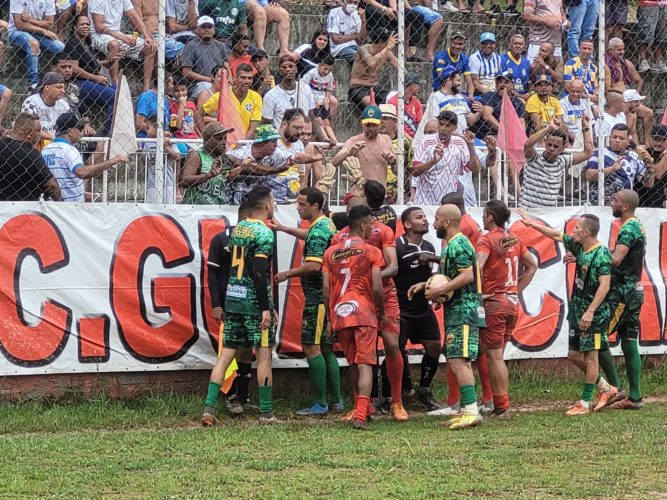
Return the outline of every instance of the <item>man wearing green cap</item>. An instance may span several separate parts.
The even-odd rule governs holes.
[[[371,105],[364,109],[361,117],[362,133],[351,137],[345,142],[342,148],[332,159],[333,167],[339,167],[348,157],[357,157],[361,168],[363,179],[377,181],[386,188],[387,184],[387,165],[395,166],[396,158],[392,152],[392,140],[388,135],[379,133],[382,113],[378,106]]]

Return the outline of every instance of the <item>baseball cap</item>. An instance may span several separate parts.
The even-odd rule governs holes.
[[[364,124],[370,123],[373,124],[380,124],[380,120],[382,113],[379,107],[374,105],[370,105],[365,108],[362,113],[361,118],[361,123]]]
[[[635,89],[628,89],[623,92],[624,102],[627,103],[632,102],[643,101],[646,97],[639,94],[639,92]]]
[[[381,114],[382,117],[385,118],[397,119],[397,111],[395,106],[391,104],[381,104],[379,107]]]
[[[536,82],[537,83],[543,82],[547,82],[552,83],[552,79],[549,75],[543,74],[542,74],[537,77]]]
[[[486,32],[481,34],[480,43],[482,43],[490,41],[495,43],[496,42],[496,38],[494,34],[490,32]]]
[[[461,31],[456,31],[450,36],[450,40],[460,38],[465,40],[466,38],[465,34]]]
[[[454,66],[443,63],[439,63],[434,66],[434,71],[437,76],[433,79],[432,86],[433,90],[439,89],[448,78],[452,75],[458,72],[458,71]]]
[[[209,25],[214,26],[215,23],[213,18],[209,16],[201,16],[200,18],[199,16],[197,23],[197,27],[201,27],[203,25]]]
[[[41,85],[42,88],[47,85],[52,85],[57,84],[64,83],[64,78],[61,74],[54,72],[47,72],[44,76]]]
[[[73,128],[77,128],[82,129],[85,121],[80,119],[76,114],[71,112],[69,113],[62,113],[57,119],[55,125],[56,130],[56,134],[62,134]]]
[[[667,139],[667,125],[659,124],[655,125],[654,125],[651,131],[651,137],[656,138],[663,139]]]
[[[279,139],[280,135],[278,131],[270,124],[265,124],[257,127],[254,135],[253,144],[268,142]]]
[[[207,125],[202,132],[202,140],[206,141],[213,137],[217,135],[226,134],[235,130],[234,128],[225,128],[222,124],[217,122],[214,122]]]
[[[424,82],[422,78],[417,74],[413,72],[410,72],[405,75],[405,85],[416,84],[422,85]]]
[[[509,70],[506,70],[498,72],[495,78],[496,80],[501,79],[505,79],[511,81],[513,81],[513,73]]]

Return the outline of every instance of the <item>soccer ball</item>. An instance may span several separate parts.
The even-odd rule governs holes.
[[[428,279],[426,283],[426,287],[427,289],[432,286],[437,286],[442,285],[451,281],[447,276],[440,274],[435,274]],[[438,303],[443,303],[449,301],[452,297],[455,291],[451,291],[434,301]]]

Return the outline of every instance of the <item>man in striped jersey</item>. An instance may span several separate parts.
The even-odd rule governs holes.
[[[496,90],[495,81],[496,75],[500,72],[501,62],[501,57],[495,53],[496,43],[496,38],[494,33],[486,32],[481,34],[480,43],[480,49],[471,55],[469,62],[470,71],[474,87],[475,94],[479,95]]]
[[[568,142],[567,133],[562,130],[560,120],[555,118],[550,122],[549,126],[531,135],[524,145],[524,152],[527,162],[524,168],[524,177],[520,200],[520,206],[532,208],[541,207],[557,206],[564,173],[574,164],[578,164],[590,158],[594,150],[590,128],[590,119],[587,115],[583,115],[582,120],[584,139],[584,150],[571,155],[563,153]],[[536,152],[535,146],[546,138],[545,151],[541,153]]]

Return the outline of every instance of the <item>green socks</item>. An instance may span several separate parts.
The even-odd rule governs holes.
[[[217,408],[218,395],[221,389],[221,385],[214,382],[209,382],[207,395],[205,403],[205,407],[206,406],[214,408]]]
[[[261,414],[271,413],[273,411],[272,402],[272,386],[267,385],[258,387],[259,397],[259,408]]]
[[[311,384],[314,392],[314,401],[322,406],[327,406],[326,391],[327,366],[324,358],[321,353],[307,360],[309,367],[309,372]]]
[[[461,406],[467,406],[472,404],[476,404],[477,398],[474,385],[463,385],[460,387],[461,401]]]
[[[639,401],[641,398],[640,382],[641,376],[641,358],[638,349],[638,343],[637,339],[623,339],[621,346],[624,355],[630,390],[629,393],[629,399],[633,401]]]
[[[611,353],[609,349],[599,351],[598,357],[599,359],[599,364],[603,371],[606,376],[607,381],[613,386],[617,388],[621,388],[621,383],[616,364]]]
[[[585,383],[582,395],[582,401],[588,403],[591,401],[595,386],[595,384]]]
[[[342,403],[340,381],[340,368],[335,353],[331,351],[323,353],[323,355],[326,365],[327,379],[333,403]]]

